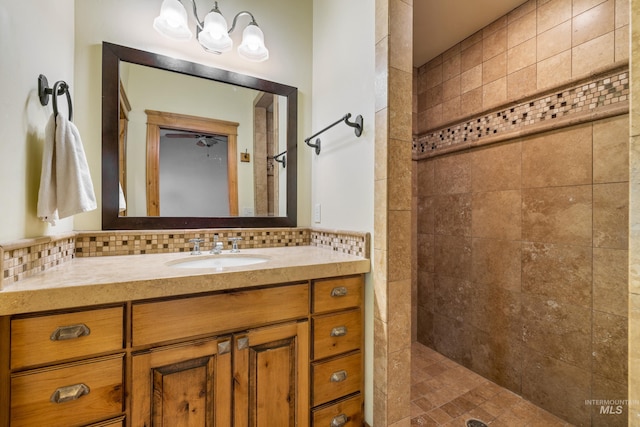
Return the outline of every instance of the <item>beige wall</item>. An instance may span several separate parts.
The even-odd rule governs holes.
[[[43,74],[48,78],[50,87],[58,80],[65,80],[71,87],[72,100],[77,100],[74,82],[74,47],[73,43],[74,25],[73,0],[57,0],[44,2],[36,0],[17,1],[4,1],[0,2],[0,79],[4,83],[0,103],[0,184],[2,199],[0,203],[0,242],[44,235],[62,233],[73,229],[73,219],[63,219],[54,227],[47,226],[36,217],[37,197],[40,177],[45,124],[52,112],[52,101],[45,107],[40,104],[37,94],[37,79],[39,74]],[[60,98],[60,110],[66,112],[66,99]]]
[[[299,91],[298,104],[298,139],[311,129],[312,27],[312,1],[277,0],[267,3],[245,1],[224,2],[220,4],[221,10],[228,20],[241,10],[251,10],[265,34],[265,41],[270,51],[270,59],[262,64],[242,60],[234,51],[223,55],[207,54],[195,40],[182,42],[170,40],[157,33],[151,26],[159,11],[160,3],[155,0],[141,0],[114,7],[115,2],[99,0],[78,0],[75,5],[76,20],[75,43],[75,54],[76,95],[78,107],[76,122],[83,136],[97,196],[100,201],[101,139],[101,43],[106,41],[262,78],[297,87]],[[298,224],[304,226],[310,223],[310,155],[302,150],[298,150]],[[79,230],[101,229],[100,211],[75,218],[75,228]],[[241,39],[241,31],[248,17],[242,17],[232,37],[236,46]],[[211,3],[207,1],[198,1],[201,19],[211,7]]]
[[[414,132],[420,133],[546,89],[589,75],[592,71],[619,61],[627,61],[629,56],[629,27],[628,0],[555,0],[539,1],[531,0],[463,41],[419,68],[417,90],[417,111]]]

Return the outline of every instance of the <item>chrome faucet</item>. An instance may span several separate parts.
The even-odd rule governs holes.
[[[190,239],[189,242],[194,244],[193,250],[191,251],[191,255],[199,255],[201,254],[200,247],[200,243],[203,243],[204,241],[205,240],[198,238],[194,238],[196,239]]]
[[[211,254],[215,254],[217,255],[222,253],[223,245],[223,243],[218,240],[219,238],[218,234],[214,234],[214,244],[210,252]]]
[[[235,237],[227,239],[232,242],[232,248],[230,252],[233,253],[239,253],[240,251],[238,248],[238,244],[237,242],[243,239],[240,237]]]

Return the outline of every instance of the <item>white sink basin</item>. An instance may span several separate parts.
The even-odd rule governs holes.
[[[245,266],[265,262],[269,260],[268,257],[237,254],[227,254],[223,255],[214,255],[203,257],[194,258],[194,259],[185,258],[167,263],[168,266],[176,268],[208,268],[221,269],[227,267],[232,267]]]

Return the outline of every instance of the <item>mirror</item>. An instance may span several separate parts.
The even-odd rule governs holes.
[[[103,42],[102,165],[102,229],[151,229],[237,227],[296,227],[297,123],[297,88],[177,59]],[[202,185],[206,194],[198,193],[192,198],[199,202],[213,198],[215,207],[188,208],[184,198],[197,190],[190,183],[206,180],[204,169],[216,170],[211,176],[220,181]],[[272,157],[286,150],[286,163],[281,163]],[[248,105],[244,110],[237,110],[236,104]],[[121,210],[121,199],[126,200],[126,210]],[[155,82],[147,88],[139,82]],[[176,174],[184,181],[180,184],[175,178]]]

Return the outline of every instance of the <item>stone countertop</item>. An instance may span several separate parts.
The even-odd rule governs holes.
[[[0,315],[7,315],[147,299],[285,283],[328,277],[370,272],[370,259],[312,246],[293,247],[254,249],[243,249],[238,256],[263,256],[270,259],[266,262],[237,267],[213,268],[176,268],[169,265],[179,260],[189,261],[204,257],[216,257],[206,252],[194,257],[188,253],[178,253],[93,257],[80,257],[13,284],[7,284],[0,292]],[[233,256],[228,251],[224,251],[224,256]]]

